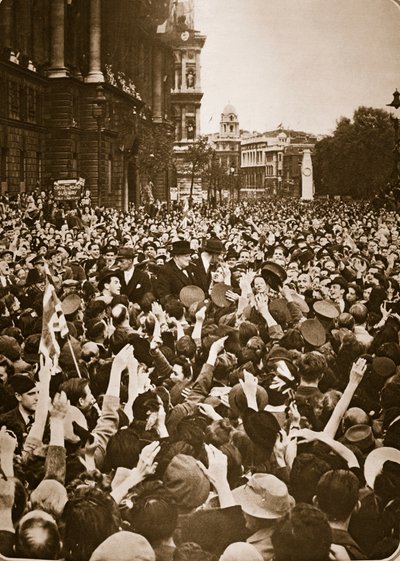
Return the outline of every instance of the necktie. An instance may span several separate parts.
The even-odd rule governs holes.
[[[29,432],[34,422],[34,416],[32,415],[28,415],[28,422],[26,426],[26,429],[27,433]]]

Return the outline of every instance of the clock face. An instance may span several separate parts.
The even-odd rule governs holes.
[[[311,169],[307,167],[305,168],[304,169],[302,173],[304,174],[302,175],[309,176],[311,175]]]
[[[188,31],[185,31],[181,33],[181,37],[182,41],[186,41],[188,40],[190,35]]]

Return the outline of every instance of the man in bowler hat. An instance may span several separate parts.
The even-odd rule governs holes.
[[[219,238],[214,237],[206,240],[201,249],[199,258],[194,268],[195,282],[193,283],[200,287],[206,295],[208,293],[211,281],[211,272],[217,264],[222,256],[225,252],[225,248],[222,242]]]
[[[180,290],[186,286],[197,284],[195,281],[194,270],[193,266],[190,261],[192,252],[188,241],[183,240],[179,240],[172,243],[172,248],[170,252],[172,258],[164,265],[160,267],[155,284],[155,291],[162,304],[167,298],[171,296],[179,298]]]

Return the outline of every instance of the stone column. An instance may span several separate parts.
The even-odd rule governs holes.
[[[313,200],[314,196],[313,171],[312,161],[311,156],[311,152],[308,148],[303,151],[302,167],[301,165],[302,194],[301,197],[304,200]]]
[[[90,83],[95,83],[104,82],[104,76],[101,70],[101,0],[90,0],[90,24],[89,61],[89,72],[85,79],[85,82]]]
[[[200,134],[200,108],[198,107],[196,107],[196,126],[195,137],[198,137]]]
[[[50,67],[48,73],[48,77],[52,78],[65,77],[67,76],[67,69],[65,68],[64,55],[65,29],[65,0],[52,0],[51,3],[50,17],[51,37]]]
[[[153,119],[157,122],[161,122],[163,118],[163,94],[162,55],[162,51],[155,45],[153,56],[153,90],[152,94],[153,100]]]
[[[200,51],[199,51],[195,53],[196,67],[196,77],[195,88],[197,91],[201,91],[201,68],[200,55]]]
[[[12,20],[13,0],[4,0],[0,8],[0,27],[1,43],[4,47],[9,48],[13,48],[12,41]]]

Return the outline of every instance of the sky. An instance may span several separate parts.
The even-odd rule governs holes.
[[[400,0],[195,0],[195,28],[208,37],[201,55],[201,83],[204,94],[201,111],[201,134],[218,132],[221,111],[229,102],[236,108],[241,129],[262,131],[271,130],[281,124],[286,128],[317,134],[329,134],[334,131],[337,119],[343,116],[351,118],[356,108],[362,105],[381,108],[392,101],[392,94],[396,88],[400,89]]]

